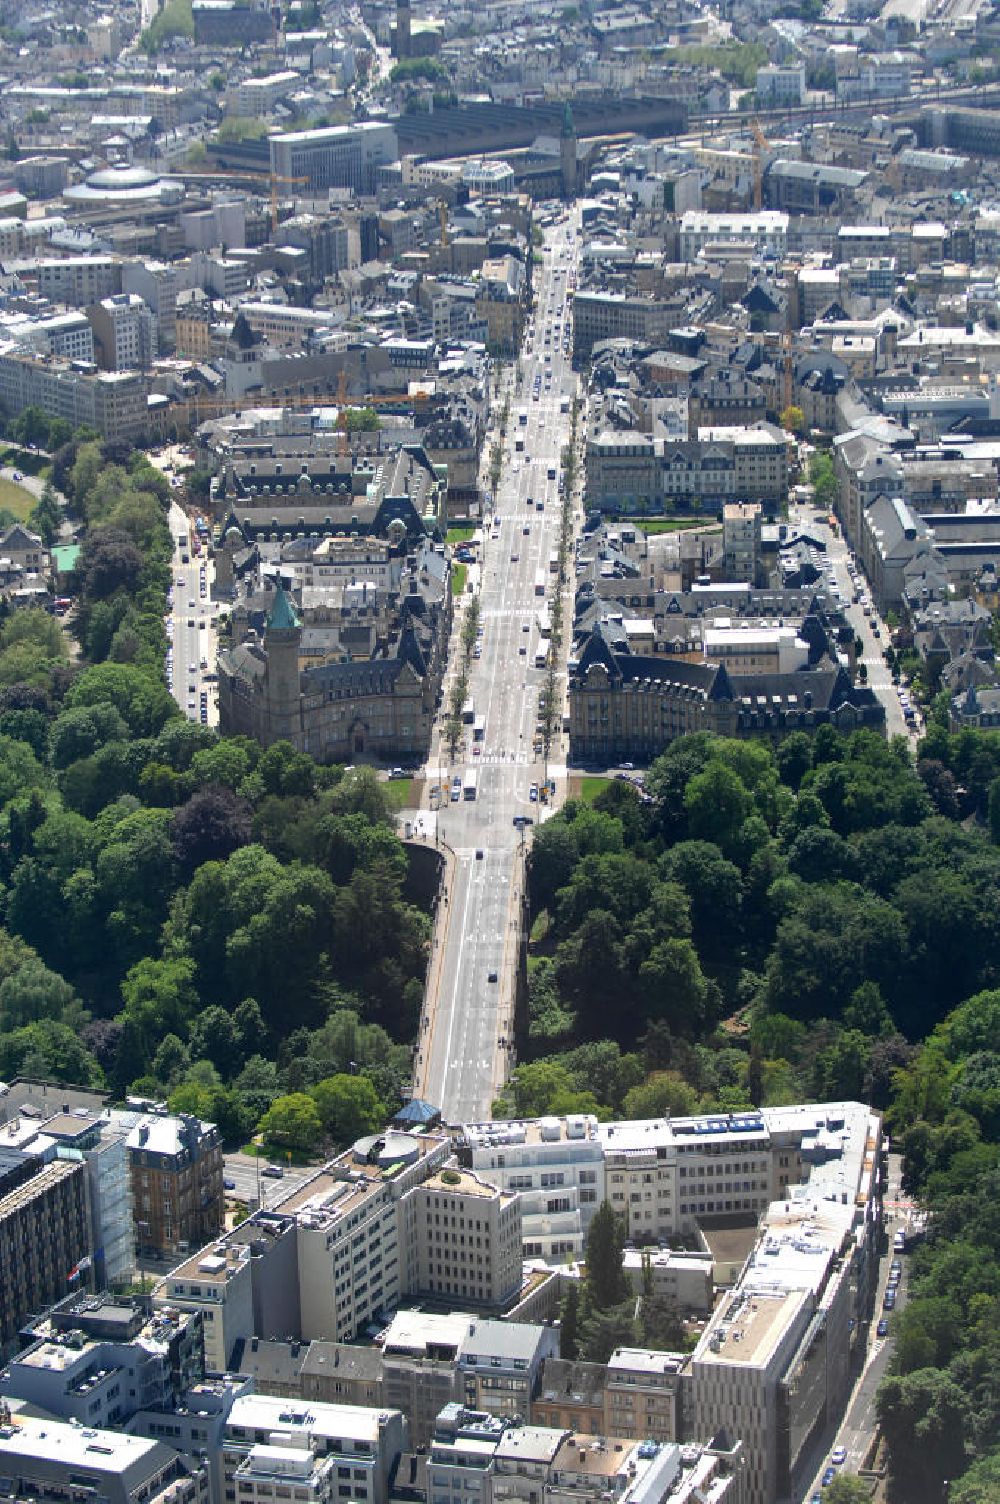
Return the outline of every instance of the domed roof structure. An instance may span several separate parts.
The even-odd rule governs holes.
[[[70,202],[98,204],[105,203],[154,202],[162,199],[179,198],[183,193],[183,186],[178,180],[163,178],[148,168],[138,165],[126,165],[103,168],[91,174],[83,181],[65,190],[63,197]]]
[[[355,1157],[384,1170],[395,1164],[412,1164],[420,1155],[420,1140],[412,1134],[391,1130],[359,1139],[354,1146]]]

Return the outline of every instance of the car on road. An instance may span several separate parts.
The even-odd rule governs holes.
[[[284,1178],[284,1168],[278,1165],[270,1164],[262,1168],[261,1175],[264,1177],[278,1179]]]
[[[391,780],[398,780],[405,779],[407,775],[402,767],[397,766],[389,769],[388,778]]]
[[[894,1292],[887,1289],[883,1298],[883,1309],[887,1311],[891,1311],[895,1308],[896,1296]]]
[[[498,975],[496,971],[491,971],[488,975],[488,982],[492,984],[497,983],[498,979]]]
[[[902,1272],[902,1261],[898,1258],[894,1258],[890,1265],[890,1274]]]
[[[538,784],[532,783],[529,790],[529,800],[532,802],[537,802],[538,798]]]
[[[236,1186],[235,1180],[225,1176],[223,1183],[225,1190],[235,1190]]]
[[[517,563],[519,560],[519,555],[517,552],[513,552],[510,557],[510,561],[513,563]]]
[[[476,861],[484,859],[484,852],[482,848],[477,848],[475,852],[475,857]]]
[[[822,1477],[822,1487],[825,1488],[831,1484],[837,1475],[836,1470],[832,1467],[827,1467]]]
[[[887,1317],[881,1317],[878,1322],[876,1332],[877,1337],[882,1338],[888,1336],[889,1326],[889,1322]]]
[[[831,1463],[835,1466],[840,1466],[846,1461],[847,1455],[846,1447],[842,1445],[838,1445],[831,1453]]]

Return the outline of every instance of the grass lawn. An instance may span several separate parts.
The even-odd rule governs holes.
[[[570,797],[575,797],[586,803],[591,804],[614,780],[610,778],[598,775],[584,775],[571,779]]]
[[[477,524],[455,524],[449,527],[446,536],[446,542],[450,544],[460,543],[472,539],[477,529]]]
[[[659,534],[715,526],[719,526],[715,519],[645,518],[618,519],[628,521],[649,535]]]
[[[411,807],[414,780],[411,778],[388,780],[384,785],[387,801],[390,808],[396,811]]]
[[[536,917],[533,923],[530,936],[530,944],[536,945],[545,941],[550,928],[550,917],[547,910],[543,910]]]
[[[0,478],[0,507],[12,513],[18,520],[25,522],[36,504],[36,499],[33,494],[23,487],[5,478]]]
[[[453,596],[459,596],[465,593],[467,574],[467,566],[464,564],[452,564],[452,584]]]

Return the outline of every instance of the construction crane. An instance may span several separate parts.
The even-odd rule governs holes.
[[[300,184],[307,183],[311,180],[306,176],[282,176],[271,171],[270,180],[271,227],[273,235],[277,230],[278,224],[278,184]]]
[[[751,122],[751,131],[754,139],[753,162],[753,179],[754,209],[759,212],[762,208],[763,188],[763,152],[771,149],[771,144],[764,133],[759,121],[755,117]]]
[[[338,437],[338,456],[345,457],[349,454],[349,411],[352,406],[358,409],[385,407],[404,407],[421,405],[427,401],[429,394],[423,391],[419,391],[413,394],[393,394],[379,395],[367,394],[353,403],[348,400],[346,371],[342,369],[340,373],[336,402],[339,410],[337,419]]]
[[[171,405],[168,415],[172,418],[185,413],[188,424],[245,410],[266,407],[298,409],[311,408],[330,403],[330,398],[316,393],[299,392],[286,395],[258,391],[241,397],[230,397],[221,392],[196,393],[184,401]],[[390,406],[404,407],[422,404],[430,399],[425,391],[414,395],[402,394],[367,396],[353,404],[359,407]],[[341,415],[338,419],[342,440],[346,440],[347,409],[351,406],[346,397],[346,376],[342,371],[335,400]],[[346,446],[338,447],[338,453],[347,453]]]

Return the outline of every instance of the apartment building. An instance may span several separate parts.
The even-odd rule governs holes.
[[[28,1315],[62,1298],[91,1263],[93,1251],[87,1205],[86,1171],[82,1162],[62,1159],[43,1164],[36,1156],[4,1147],[0,1154],[0,1352],[15,1347],[21,1324]]]
[[[160,1104],[136,1102],[110,1116],[127,1134],[137,1246],[168,1257],[201,1245],[224,1226],[223,1156],[221,1135],[216,1125],[201,1121],[188,1114],[171,1115]]]
[[[356,194],[369,194],[374,192],[377,170],[398,160],[399,153],[396,133],[391,125],[370,121],[346,125],[294,132],[269,137],[271,174],[281,183],[298,182],[311,189],[352,188]]]
[[[268,1395],[250,1394],[239,1397],[233,1404],[224,1430],[222,1468],[226,1499],[273,1500],[277,1487],[307,1490],[306,1498],[318,1504],[347,1499],[354,1504],[387,1504],[389,1476],[395,1461],[408,1445],[407,1419],[397,1410],[296,1401]]]
[[[84,255],[64,258],[46,258],[35,261],[30,269],[36,274],[39,294],[54,302],[61,302],[76,307],[88,307],[122,290],[122,264],[116,257],[101,255]]]
[[[382,1349],[355,1344],[339,1344],[318,1340],[309,1344],[301,1363],[299,1374],[299,1390],[304,1401],[317,1400],[331,1403],[358,1405],[382,1409],[387,1404]],[[404,1410],[410,1420],[412,1437],[413,1419],[408,1407],[393,1400],[390,1407]],[[258,1386],[278,1393],[272,1384]]]
[[[229,113],[244,117],[263,117],[272,113],[275,105],[296,91],[302,84],[302,76],[291,68],[261,77],[243,78],[227,91],[226,106]]]
[[[412,1446],[425,1446],[431,1441],[439,1412],[446,1406],[464,1397],[464,1381],[458,1367],[459,1353],[472,1325],[472,1317],[460,1312],[427,1312],[416,1310],[401,1310],[393,1317],[382,1343],[382,1366],[385,1403],[402,1411],[408,1418]]]
[[[0,337],[11,340],[23,348],[41,354],[50,354],[80,361],[93,361],[94,354],[93,331],[85,314],[81,311],[66,311],[41,318],[21,313],[7,314],[0,322]]]
[[[166,263],[155,261],[125,261],[122,266],[122,292],[140,296],[154,316],[156,332],[156,352],[161,355],[171,353],[177,345],[176,327],[178,280],[176,269]]]
[[[93,332],[97,364],[106,371],[146,370],[150,366],[157,342],[154,316],[142,297],[135,293],[123,292],[102,300],[86,310]]]
[[[464,1402],[468,1408],[487,1412],[500,1418],[527,1419],[539,1386],[543,1364],[558,1354],[558,1335],[554,1327],[476,1317],[470,1323],[458,1353],[458,1368]]]
[[[411,1290],[475,1302],[478,1307],[500,1309],[510,1303],[520,1287],[522,1275],[522,1226],[518,1195],[501,1191],[469,1170],[444,1169],[415,1188],[407,1199],[405,1211],[406,1239],[415,1254]]]
[[[65,1499],[80,1495],[106,1500],[108,1504],[208,1504],[210,1494],[208,1466],[190,1461],[163,1442],[16,1413],[0,1429],[0,1471],[4,1478],[4,1494],[11,1499],[33,1499],[39,1504],[62,1504]]]
[[[551,1358],[545,1361],[540,1378],[538,1392],[532,1404],[529,1417],[534,1424],[593,1434],[606,1434],[608,1430],[605,1413],[605,1389],[607,1377],[607,1365],[599,1363]]]
[[[756,90],[758,98],[763,104],[780,106],[800,105],[804,97],[806,85],[806,67],[800,63],[786,66],[769,65],[758,68],[756,75]]]
[[[681,1313],[700,1317],[710,1314],[714,1299],[715,1264],[710,1253],[703,1251],[688,1252],[662,1248],[626,1250],[624,1257],[625,1272],[636,1294],[641,1294],[647,1277],[651,1280],[654,1295],[668,1301]]]
[[[758,503],[737,502],[726,504],[723,509],[723,538],[725,578],[730,581],[745,582],[757,587],[765,583],[761,576],[761,531],[762,509]]]
[[[251,329],[262,336],[270,346],[280,349],[298,349],[320,331],[333,329],[341,322],[341,316],[331,310],[305,308],[274,302],[246,301],[240,303],[240,312]]]

